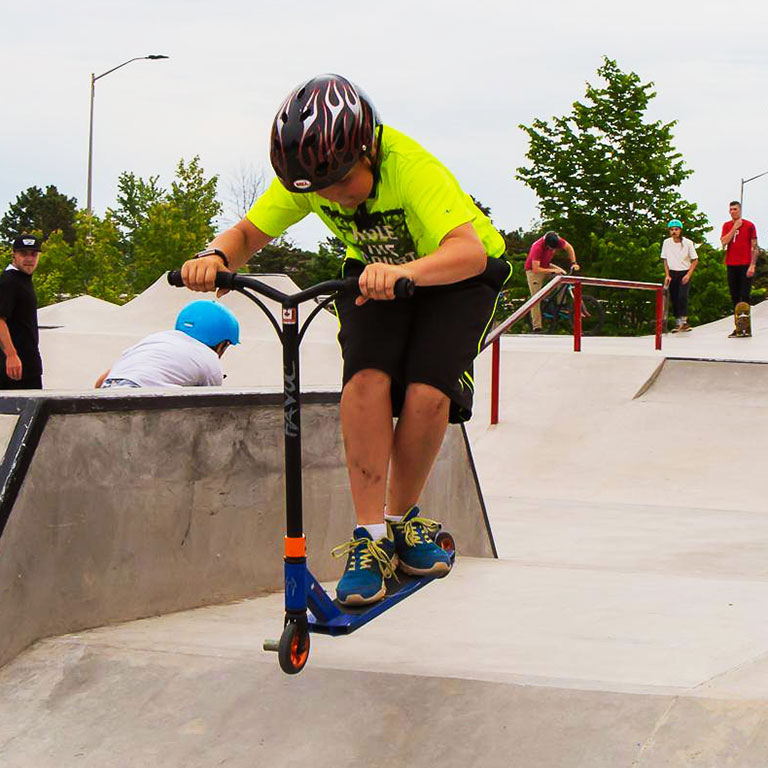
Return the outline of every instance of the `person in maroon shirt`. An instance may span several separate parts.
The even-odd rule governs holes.
[[[559,274],[566,274],[566,271],[557,265],[551,263],[556,251],[561,250],[565,251],[572,265],[572,269],[576,272],[580,269],[573,246],[555,232],[550,231],[533,243],[529,251],[525,264],[526,276],[531,296],[537,293],[550,279]],[[542,320],[540,304],[536,304],[531,310],[532,331],[537,334],[542,332]]]
[[[729,210],[731,220],[723,223],[720,241],[726,251],[725,260],[729,289],[734,308],[738,302],[750,302],[751,285],[755,270],[758,255],[757,234],[755,225],[751,222],[742,218],[741,205],[738,201],[730,201]]]

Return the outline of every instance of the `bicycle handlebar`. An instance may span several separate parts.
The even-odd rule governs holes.
[[[295,294],[286,294],[264,283],[253,276],[240,273],[234,273],[222,270],[217,272],[215,282],[216,287],[229,290],[247,288],[282,303],[288,298],[293,306],[321,295],[325,295],[340,292],[355,291],[359,292],[359,283],[357,277],[325,281],[314,285]],[[394,293],[396,298],[409,298],[413,295],[415,286],[413,281],[408,278],[400,277],[394,285]],[[168,283],[175,287],[184,287],[180,270],[174,270],[167,274]]]

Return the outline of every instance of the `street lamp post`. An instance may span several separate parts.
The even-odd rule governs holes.
[[[97,76],[92,73],[91,78],[90,107],[89,139],[88,156],[87,193],[87,209],[89,216],[92,214],[92,167],[93,145],[93,122],[94,112],[95,82],[109,74],[137,60],[156,60],[170,58],[165,55],[154,54],[140,57],[134,57],[111,69]]]
[[[740,208],[743,204],[744,188],[745,184],[750,182],[763,176],[768,175],[768,171],[757,175],[747,179],[741,178],[740,203]]]

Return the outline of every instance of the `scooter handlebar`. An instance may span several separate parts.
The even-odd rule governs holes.
[[[414,281],[405,277],[400,277],[395,283],[393,287],[393,291],[396,298],[410,298],[414,295],[415,287]],[[335,290],[355,292],[359,293],[359,285],[357,277],[350,277],[339,281],[340,286]]]
[[[397,298],[409,298],[414,295],[415,287],[414,281],[408,278],[402,277],[396,281],[394,287],[394,293]]]
[[[226,271],[217,272],[215,284],[217,288],[232,289],[234,286],[234,282],[237,274]],[[182,279],[180,270],[172,270],[167,275],[167,280],[169,284],[175,287],[185,287]]]
[[[222,270],[217,272],[215,282],[216,288],[233,289],[240,286],[247,287],[256,282],[253,276],[240,274]],[[358,282],[357,278],[347,278],[343,280],[335,280],[320,284],[316,287],[323,286],[323,290],[318,290],[316,295],[323,293],[331,293],[335,291],[352,291],[357,290]],[[413,296],[415,288],[414,282],[408,278],[402,277],[397,280],[394,286],[394,293],[397,298],[409,298]],[[173,270],[167,274],[167,282],[174,287],[185,287],[179,270]],[[300,293],[315,293],[314,286]]]

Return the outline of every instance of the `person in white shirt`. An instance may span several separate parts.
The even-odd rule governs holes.
[[[223,380],[220,358],[230,345],[239,343],[239,324],[234,314],[218,302],[201,300],[192,302],[184,307],[177,317],[175,329],[157,332],[146,337],[137,344],[125,350],[115,364],[96,381],[94,388],[220,386]]]
[[[679,219],[671,219],[668,224],[670,237],[665,240],[662,246],[661,257],[664,263],[665,275],[665,287],[668,288],[676,323],[673,333],[690,331],[691,327],[688,323],[688,297],[691,277],[698,264],[698,256],[692,241],[682,236],[683,225]]]

